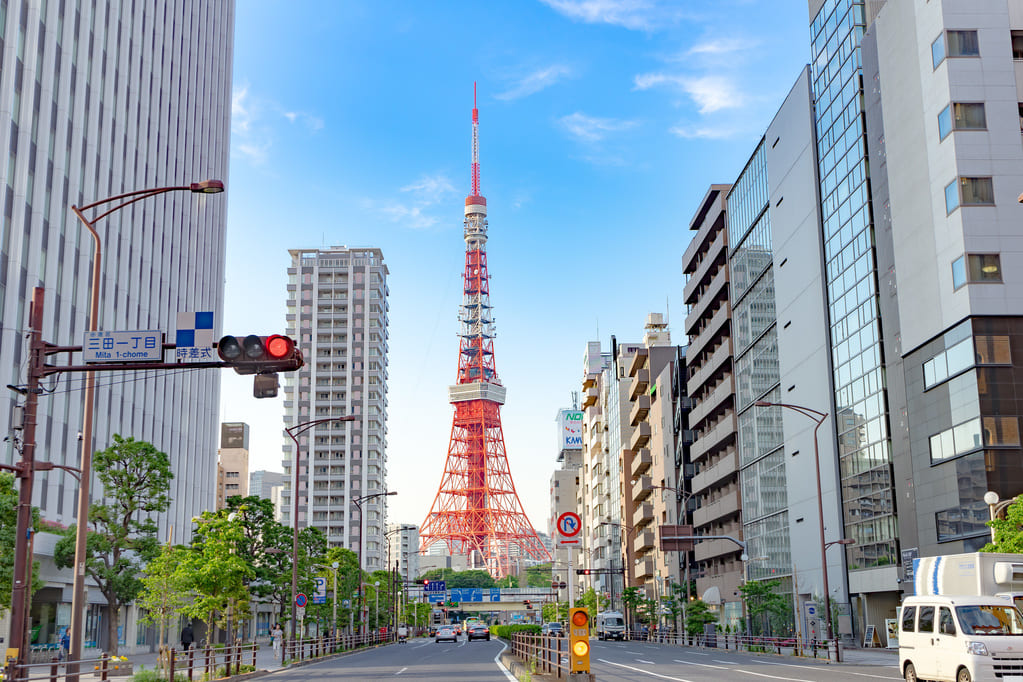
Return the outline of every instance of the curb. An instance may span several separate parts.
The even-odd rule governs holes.
[[[395,642],[386,642],[370,646],[366,646],[351,650],[322,656],[315,658],[292,662],[278,669],[270,670],[262,670],[246,674],[254,677],[274,674],[280,672],[288,671],[308,665],[324,662],[353,655],[362,652],[393,644]],[[240,676],[235,676],[230,679],[246,679]]]

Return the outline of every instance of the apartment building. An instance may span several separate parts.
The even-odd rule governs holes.
[[[265,499],[269,499],[274,505],[274,520],[280,521],[282,517],[281,496],[286,479],[284,473],[261,470],[251,472],[249,479],[249,494]]]
[[[387,565],[389,569],[393,569],[396,565],[403,581],[415,580],[420,574],[419,533],[419,527],[414,524],[400,524],[388,523],[386,533],[388,544],[388,558]]]
[[[387,549],[384,535],[387,507],[386,486],[388,303],[387,269],[381,250],[374,248],[333,247],[325,250],[301,249],[289,251],[292,261],[288,271],[288,333],[298,340],[306,363],[300,371],[285,375],[285,427],[297,428],[298,450],[290,437],[284,437],[284,468],[288,481],[283,492],[283,523],[320,528],[331,546],[343,546],[360,554],[365,571],[384,569]],[[355,417],[350,421],[325,423],[302,429],[307,422],[331,417]],[[293,493],[298,492],[299,518],[292,520]]]
[[[218,451],[217,486],[217,509],[224,509],[228,498],[235,496],[247,497],[249,493],[249,426],[244,423],[221,423],[221,447]]]
[[[694,472],[692,483],[694,533],[698,535],[727,535],[742,540],[741,505],[736,417],[734,411],[735,384],[733,374],[732,315],[729,293],[728,234],[726,227],[726,197],[732,185],[718,184],[710,186],[689,226],[695,233],[682,258],[683,271],[687,277],[683,293],[688,312],[684,329],[690,341],[685,353],[688,369],[687,392],[693,402],[688,424],[696,437],[690,449]],[[696,567],[696,592],[707,603],[720,607],[722,622],[730,624],[741,621],[743,611],[738,589],[743,579],[742,551],[737,545],[726,540],[708,540],[695,544],[693,556]]]

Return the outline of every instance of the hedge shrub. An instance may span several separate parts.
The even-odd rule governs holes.
[[[509,625],[496,625],[491,627],[491,631],[495,636],[507,639],[510,639],[513,633],[524,632],[532,634],[539,634],[541,631],[541,626],[537,624],[513,624]]]

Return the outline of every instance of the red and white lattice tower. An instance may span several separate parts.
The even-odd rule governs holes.
[[[463,299],[459,316],[461,324],[457,383],[449,388],[449,400],[455,408],[447,457],[438,493],[420,529],[422,553],[437,541],[444,541],[452,554],[469,555],[471,566],[484,567],[497,578],[509,573],[511,554],[541,560],[550,560],[550,556],[524,512],[513,483],[506,454],[500,412],[506,392],[496,373],[493,343],[495,333],[490,302],[486,247],[487,237],[486,200],[480,193],[478,146],[478,110],[475,105],[475,84],[472,118],[471,194],[465,199],[464,239],[466,244]]]

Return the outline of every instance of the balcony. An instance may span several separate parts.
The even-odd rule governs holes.
[[[633,403],[630,412],[630,425],[635,426],[647,417],[649,413],[651,400],[649,394],[642,394]]]
[[[583,377],[582,388],[587,389],[593,387],[596,380],[597,374],[593,373],[588,373]]]
[[[651,434],[651,428],[649,423],[645,422],[641,422],[633,431],[629,447],[632,451],[637,451],[643,447],[649,442]]]
[[[649,386],[650,377],[650,373],[648,369],[642,369],[637,371],[633,378],[630,388],[629,400],[636,400],[640,394],[644,393]]]
[[[722,267],[713,277],[703,295],[691,306],[684,323],[684,329],[692,329],[700,318],[704,317],[709,309],[715,307],[719,301],[728,300],[729,292],[729,271],[728,267]]]
[[[633,498],[634,502],[639,502],[649,497],[653,490],[652,487],[652,480],[650,476],[642,476],[633,482]]]
[[[684,302],[688,304],[692,302],[702,283],[707,279],[708,273],[717,263],[719,258],[723,257],[725,234],[725,230],[720,230],[700,260],[700,262],[692,272],[684,288]],[[689,250],[694,247],[698,248],[699,235],[692,240],[692,242],[683,257],[683,263],[689,263],[693,255]]]
[[[645,530],[636,534],[633,541],[633,551],[638,554],[653,548],[655,547],[655,533],[651,530]]]
[[[733,348],[731,338],[725,337],[722,341],[703,362],[698,370],[692,374],[687,383],[690,394],[696,394],[698,389],[711,382],[711,377],[721,371],[728,371],[728,369],[722,370],[725,363],[730,363]]]
[[[634,568],[634,577],[637,579],[643,579],[651,577],[654,575],[654,562],[653,558],[646,558],[639,561],[636,564]]]
[[[597,406],[592,409],[586,411],[586,428],[588,433],[590,434],[591,442],[594,437],[593,434],[602,428],[602,415],[601,411]]]
[[[687,349],[687,357],[698,356],[706,346],[720,334],[727,324],[731,316],[731,310],[730,305],[726,299],[721,305],[712,315],[707,325],[698,334],[693,334],[694,329],[687,328],[687,333],[690,337],[690,343]]]
[[[631,478],[638,478],[652,467],[652,458],[651,451],[647,448],[643,448],[633,452],[631,471]]]
[[[626,369],[626,375],[631,377],[636,375],[639,370],[647,366],[647,362],[649,358],[649,349],[645,347],[640,347],[633,355],[627,368]]]
[[[584,409],[594,405],[597,401],[599,394],[598,389],[594,386],[587,388],[583,394],[581,407]]]
[[[654,516],[654,512],[653,505],[649,503],[645,503],[635,507],[632,520],[633,527],[640,526],[653,520]]]
[[[699,528],[710,524],[736,515],[741,509],[741,498],[738,489],[726,493],[713,502],[704,504],[701,508],[693,511],[693,524]]]
[[[707,540],[698,542],[694,547],[694,556],[696,561],[705,561],[735,554],[741,551],[740,547],[729,540],[717,539],[715,540]]]
[[[713,428],[709,431],[699,435],[690,448],[690,454],[692,461],[698,461],[705,455],[713,449],[734,442],[737,430],[736,417],[733,413],[729,413]]]
[[[728,375],[721,383],[702,398],[690,413],[689,424],[694,427],[701,425],[706,417],[717,412],[726,402],[734,402],[734,376]]]
[[[697,492],[713,488],[722,481],[736,474],[739,468],[738,454],[736,448],[731,448],[712,466],[703,469],[692,480],[692,491]]]

